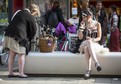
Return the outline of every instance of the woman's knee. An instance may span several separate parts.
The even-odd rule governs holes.
[[[11,56],[15,56],[16,55],[16,51],[15,53],[14,51],[10,49],[9,52],[10,57]]]
[[[87,40],[86,43],[86,44],[89,48],[91,46],[93,42],[91,40]]]
[[[88,51],[88,47],[86,45],[84,48],[84,53],[87,53]]]

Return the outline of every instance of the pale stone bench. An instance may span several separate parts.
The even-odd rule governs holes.
[[[84,55],[82,55],[78,53],[79,54],[74,54],[70,52],[63,52],[59,51],[61,52],[44,53],[38,52],[30,52],[27,57],[26,55],[25,69],[25,73],[32,74],[84,74],[85,72],[86,66],[85,68],[86,64],[86,63]],[[104,56],[100,55],[99,54],[98,59],[102,67],[102,71],[101,72],[97,72],[94,66],[92,66],[92,74],[95,75],[121,75],[121,52],[110,52],[110,53],[103,55]],[[94,65],[94,63],[91,64]]]

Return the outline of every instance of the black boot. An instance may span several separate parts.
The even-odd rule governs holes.
[[[87,70],[86,75],[85,73],[84,78],[85,80],[90,79],[91,70]]]
[[[99,63],[97,62],[96,61],[95,66],[98,72],[100,72],[102,69]]]

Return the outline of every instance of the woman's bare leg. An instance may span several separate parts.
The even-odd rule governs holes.
[[[19,75],[23,77],[27,77],[28,76],[24,74],[24,70],[25,60],[25,54],[19,54],[18,59],[19,71]]]
[[[90,41],[89,40],[87,45],[89,50],[90,55],[94,61],[95,62],[95,66],[97,69],[97,71],[101,71],[101,68],[99,63],[97,59],[97,57],[95,51],[93,47],[93,43]]]
[[[98,62],[95,51],[93,47],[93,43],[90,41],[88,41],[87,45],[90,55],[95,63],[99,63]]]
[[[9,71],[9,75],[13,75],[13,69],[14,61],[16,54],[14,51],[10,50],[9,54],[8,65]]]
[[[85,45],[84,50],[85,56],[87,64],[87,69],[85,74],[84,77],[85,80],[90,78],[91,70],[91,58],[90,54],[88,50],[88,47],[86,46]]]
[[[84,49],[85,56],[87,64],[87,70],[91,70],[91,59],[89,51],[87,46],[85,46]]]

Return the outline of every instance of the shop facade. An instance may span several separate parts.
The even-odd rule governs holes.
[[[0,3],[0,23],[7,22],[9,22],[11,18],[15,11],[20,10],[18,9],[22,9],[29,6],[29,4],[33,3],[38,5],[40,7],[40,11],[43,13],[48,9],[49,3],[53,0],[1,0]],[[63,18],[69,18],[69,13],[70,13],[68,9],[70,8],[69,5],[69,1],[71,0],[61,0],[62,8],[61,6],[63,13],[63,14],[65,17]]]
[[[52,0],[26,0],[25,4],[26,2],[26,7],[30,5],[28,4],[34,3],[38,5],[40,9],[40,10],[42,13],[47,11],[46,10],[49,8],[50,2],[52,2]],[[65,20],[66,19],[70,17],[69,15],[70,13],[70,9],[69,11],[70,7],[70,3],[69,5],[70,1],[71,0],[60,0],[60,3]]]
[[[13,13],[18,10],[21,9],[22,9],[29,6],[29,4],[33,3],[37,4],[40,8],[40,10],[42,13],[46,11],[48,9],[49,5],[49,3],[53,0],[0,0],[0,23],[9,22],[11,17],[12,17]],[[73,5],[75,0],[59,0],[61,4],[61,6],[63,13],[65,19],[67,19],[73,16],[72,15],[73,10],[72,12]],[[108,9],[108,7],[112,4],[114,4],[118,6],[119,7],[119,11],[120,11],[121,5],[120,6],[121,0],[101,0],[103,1],[103,5]],[[77,2],[77,15],[79,15],[79,10],[80,10],[79,6],[80,4],[80,0],[76,0]],[[96,0],[90,0],[90,5],[91,3],[94,7],[96,4]]]

